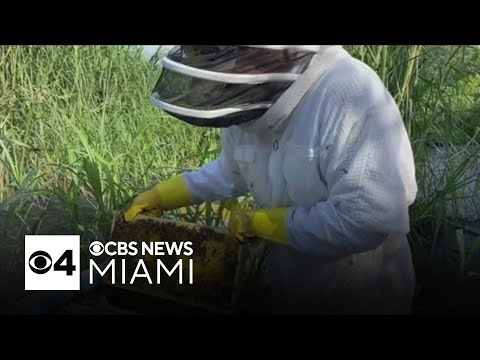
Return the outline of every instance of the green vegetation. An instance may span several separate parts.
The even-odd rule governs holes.
[[[105,240],[109,233],[113,212],[124,208],[136,193],[185,169],[197,168],[215,158],[219,150],[219,130],[194,127],[171,118],[150,104],[149,97],[160,71],[142,58],[141,52],[125,46],[0,46],[0,246],[1,272],[7,278],[23,260],[23,234],[76,233],[87,243],[93,239]],[[466,241],[462,211],[465,203],[471,208],[470,217],[480,221],[480,209],[476,187],[479,159],[480,100],[479,49],[475,46],[348,46],[347,50],[373,67],[387,85],[398,103],[411,139],[417,163],[417,176],[420,192],[418,200],[411,209],[411,242],[419,284],[416,311],[479,310],[480,298],[478,275],[472,273],[472,260],[478,251],[480,240]],[[182,218],[221,226],[221,219],[209,203],[197,207],[190,207]],[[15,300],[13,278],[11,298],[0,300],[6,303]],[[434,155],[437,150],[442,154],[439,161]],[[447,294],[453,294],[455,301],[447,300]],[[451,248],[452,236],[457,247]],[[466,294],[459,303],[460,293]]]

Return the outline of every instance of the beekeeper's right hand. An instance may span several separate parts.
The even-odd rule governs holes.
[[[158,216],[162,215],[164,211],[191,205],[193,202],[192,198],[189,192],[183,176],[176,176],[168,180],[157,185],[151,189],[143,192],[137,195],[129,209],[125,212],[124,216],[125,220],[129,222],[135,219],[138,214],[143,213],[154,213]]]

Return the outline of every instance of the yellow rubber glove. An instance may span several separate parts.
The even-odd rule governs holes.
[[[124,217],[126,221],[132,221],[140,213],[152,213],[158,216],[161,216],[165,210],[170,210],[193,204],[192,198],[189,192],[183,176],[179,175],[157,185],[153,188],[137,195],[129,209],[125,212]]]
[[[288,235],[286,223],[286,217],[288,208],[277,208],[257,210],[245,210],[241,209],[236,200],[231,200],[226,203],[225,207],[231,211],[228,226],[230,232],[239,242],[244,242],[250,238],[256,237],[278,243],[282,244],[286,244],[288,240]]]

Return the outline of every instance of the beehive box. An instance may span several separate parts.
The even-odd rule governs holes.
[[[119,212],[114,218],[110,242],[136,242],[138,254],[134,256],[116,256],[117,271],[115,273],[115,283],[112,284],[111,278],[106,278],[107,298],[110,303],[144,313],[234,313],[239,289],[239,278],[241,270],[242,248],[228,233],[225,229],[209,227],[167,219],[139,215],[134,222],[126,222]],[[142,242],[149,246],[153,243],[163,243],[164,255],[150,255],[141,253]],[[168,254],[167,247],[174,243],[178,244],[191,242],[192,254],[184,253]],[[136,278],[132,285],[129,280],[138,266],[141,274],[145,273],[139,264],[140,259],[144,263],[152,283],[146,278]],[[118,267],[123,258],[125,262],[125,278],[121,278],[122,274]],[[180,259],[182,266],[182,283],[180,284],[179,267],[174,268]],[[170,276],[165,270],[173,271],[176,269]]]

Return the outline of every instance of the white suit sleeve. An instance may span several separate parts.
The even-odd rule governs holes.
[[[409,230],[408,206],[413,200],[417,185],[412,181],[413,165],[410,144],[398,109],[387,93],[382,92],[381,101],[373,102],[359,98],[345,99],[328,109],[329,116],[322,130],[327,133],[323,144],[325,151],[319,160],[319,166],[327,184],[329,195],[328,199],[310,208],[297,207],[288,211],[289,245],[302,252],[333,258],[342,257],[376,248],[387,238],[388,234],[399,233],[406,234]],[[362,106],[362,100],[368,104],[375,104],[374,107]]]
[[[237,197],[245,194],[247,191],[241,178],[239,170],[235,166],[236,163],[233,160],[233,141],[232,134],[228,129],[224,129],[221,134],[221,152],[219,158],[194,171],[183,173],[184,177],[191,195],[195,203],[207,202],[220,200]]]

